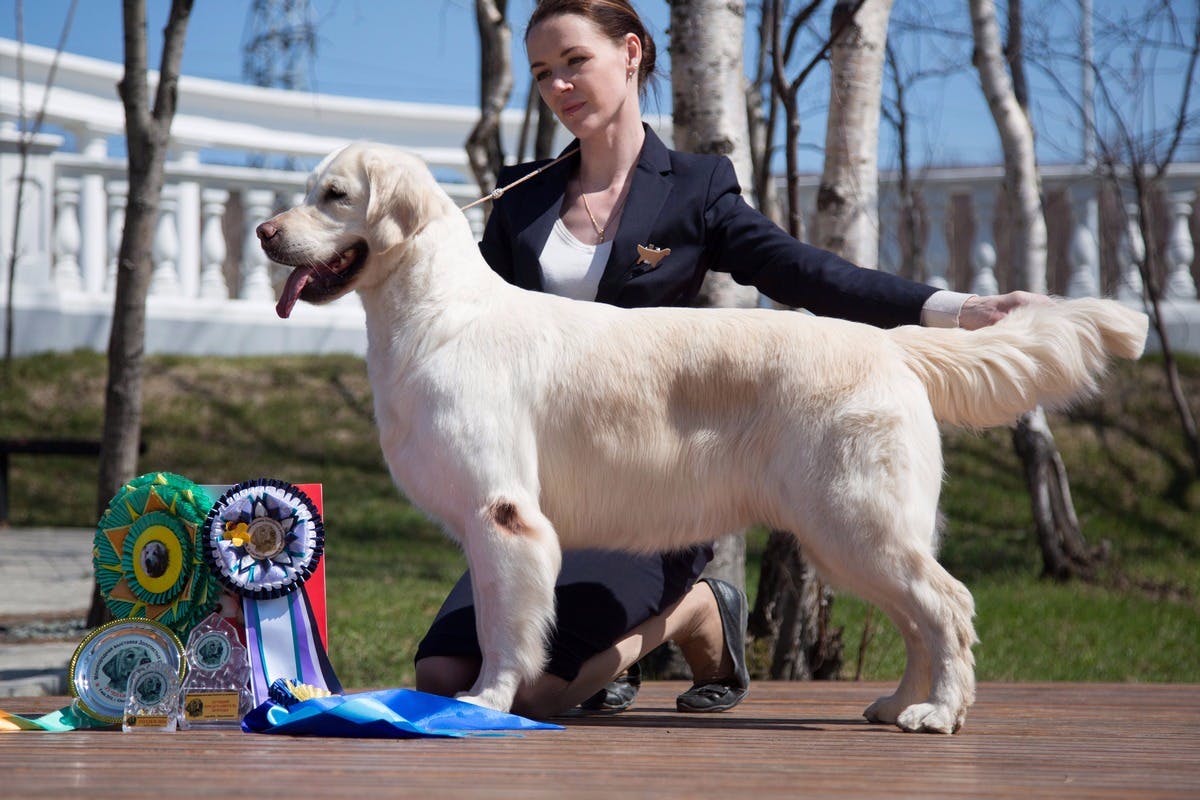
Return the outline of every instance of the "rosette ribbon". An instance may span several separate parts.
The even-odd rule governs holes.
[[[296,486],[274,479],[258,479],[241,483],[227,490],[210,509],[202,531],[204,556],[221,582],[241,599],[251,670],[251,686],[256,704],[267,700],[271,683],[277,679],[289,679],[338,692],[342,689],[322,643],[305,583],[319,563],[324,547],[324,532],[320,515],[310,498]]]
[[[145,617],[159,621],[180,636],[184,636],[217,605],[219,585],[205,563],[201,549],[200,529],[213,502],[205,489],[177,474],[159,472],[143,475],[125,484],[109,503],[98,524],[94,540],[93,559],[97,583],[106,606],[117,619]]]

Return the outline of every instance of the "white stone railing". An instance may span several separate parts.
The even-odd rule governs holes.
[[[263,256],[254,235],[255,225],[299,199],[306,176],[304,168],[344,141],[363,137],[401,145],[425,157],[452,196],[462,203],[477,196],[461,146],[477,116],[475,109],[418,105],[294,93],[184,77],[153,248],[154,266],[148,305],[147,350],[193,353],[361,352],[365,345],[361,308],[354,295],[322,308],[301,305],[288,323],[275,319],[272,307],[283,277]],[[47,120],[60,134],[41,134],[32,144],[25,192],[14,294],[18,352],[106,347],[116,262],[128,189],[121,133],[123,111],[114,89],[121,66],[64,54],[55,88],[43,99],[40,88],[53,53],[42,48],[26,49],[27,107],[36,109],[46,99]],[[1047,167],[1042,170],[1050,229],[1050,268],[1045,289],[1072,296],[1109,294],[1137,303],[1143,294],[1136,263],[1143,248],[1125,205],[1083,167]],[[1003,258],[1001,169],[988,167],[930,170],[921,173],[923,278],[935,286],[988,294],[1019,286]],[[1166,237],[1163,294],[1182,321],[1172,335],[1184,348],[1200,351],[1200,313],[1196,298],[1194,233],[1200,164],[1180,164],[1172,171],[1159,206]],[[18,165],[15,114],[15,44],[0,39],[0,254],[6,267],[12,244]],[[895,175],[884,174],[881,185],[880,266],[891,271],[901,270],[901,229]],[[812,176],[801,181],[805,208],[814,208],[818,181]],[[257,160],[275,164],[286,158],[297,162],[298,170],[237,165]],[[505,116],[507,141],[515,141],[519,114]],[[0,270],[0,297],[6,287],[6,270]],[[472,216],[477,232],[482,223],[481,210]]]

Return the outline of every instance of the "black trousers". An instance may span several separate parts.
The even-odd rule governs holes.
[[[568,681],[574,680],[584,662],[613,645],[634,628],[678,601],[694,584],[713,555],[712,547],[705,545],[665,554],[637,555],[614,551],[580,550],[563,552],[562,570],[555,587],[556,623],[549,645],[549,660],[545,671]],[[417,650],[415,661],[431,656],[482,657],[476,631],[473,599],[469,571],[454,586]]]

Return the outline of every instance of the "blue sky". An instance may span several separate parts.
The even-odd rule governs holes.
[[[472,0],[310,0],[319,36],[310,82],[316,91],[356,96],[471,105],[477,103],[478,44]],[[935,0],[921,4],[898,0],[893,15],[893,37],[906,70],[950,71],[950,75],[925,79],[915,87],[910,111],[914,116],[913,158],[919,163],[954,164],[994,164],[1000,159],[999,141],[970,63],[966,0]],[[1078,85],[1079,67],[1070,63],[1072,49],[1078,41],[1078,13],[1076,0],[1026,0],[1026,17],[1031,37],[1041,36],[1060,56],[1049,68],[1055,79],[1031,69],[1035,121],[1039,130],[1039,157],[1046,163],[1078,160],[1080,138],[1074,101],[1066,101],[1052,84],[1059,81],[1071,90]],[[242,49],[250,0],[196,0],[183,59],[185,74],[232,81],[241,81]],[[119,0],[81,0],[65,48],[71,52],[116,62],[123,57]],[[828,87],[820,68],[801,92],[804,170],[819,171]],[[25,41],[54,48],[62,30],[70,0],[24,0]],[[534,0],[508,0],[514,31],[515,104],[522,103],[529,84],[520,37]],[[659,46],[661,67],[668,71],[667,36],[669,9],[666,0],[642,0],[637,6]],[[1169,105],[1179,95],[1181,57],[1168,53],[1159,59],[1160,83],[1154,97]],[[152,63],[156,64],[168,0],[148,0]],[[16,38],[16,0],[0,0],[0,37]],[[670,84],[666,79],[646,110],[670,112]],[[895,140],[885,132],[879,156],[882,168],[896,165]],[[1127,13],[1123,1],[1094,0],[1099,14],[1114,17]],[[913,24],[956,30],[957,36],[910,32]],[[1179,0],[1180,13],[1195,13],[1191,0]],[[806,62],[813,51],[814,33],[802,58]],[[1189,152],[1195,158],[1199,149],[1193,135]],[[754,32],[746,34],[752,57]],[[819,24],[828,27],[828,10]]]

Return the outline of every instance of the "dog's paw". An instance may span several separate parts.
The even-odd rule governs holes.
[[[895,694],[879,698],[863,711],[863,715],[869,722],[883,724],[895,724],[902,710],[909,704]]]
[[[457,700],[479,706],[503,712],[509,712],[511,705],[511,698],[502,698],[498,692],[490,690],[485,690],[476,694],[468,692],[461,692],[454,696]]]
[[[952,734],[960,728],[963,720],[961,715],[947,706],[928,703],[923,703],[910,706],[899,714],[896,723],[901,729],[907,732],[918,732]]]

